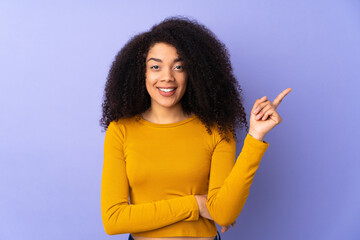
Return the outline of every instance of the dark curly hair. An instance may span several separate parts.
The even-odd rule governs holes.
[[[106,130],[110,122],[122,118],[138,116],[150,107],[151,99],[146,89],[145,80],[146,65],[145,61],[149,50],[155,43],[162,42],[167,43],[175,47],[179,56],[184,60],[184,66],[187,72],[187,86],[181,101],[182,108],[185,114],[195,113],[206,127],[208,133],[212,134],[211,128],[214,126],[218,128],[220,136],[229,142],[228,133],[232,133],[232,137],[236,140],[236,127],[246,127],[247,132],[249,129],[247,123],[241,95],[242,91],[234,75],[226,46],[207,28],[195,20],[180,16],[172,16],[155,25],[148,31],[133,36],[117,54],[111,66],[105,86],[104,99],[102,106],[102,117],[99,124]]]

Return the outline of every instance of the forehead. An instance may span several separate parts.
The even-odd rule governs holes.
[[[155,57],[160,58],[165,60],[168,59],[178,58],[179,56],[177,52],[177,50],[174,46],[167,43],[160,42],[155,44],[150,48],[148,52],[147,59],[151,57]]]

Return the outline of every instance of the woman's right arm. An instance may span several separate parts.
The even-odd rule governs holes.
[[[101,209],[102,219],[105,231],[109,235],[149,231],[169,225],[179,221],[194,221],[199,219],[199,207],[196,199],[194,195],[190,195],[164,200],[154,201],[146,203],[129,205],[129,184],[127,179],[124,155],[123,150],[124,130],[122,125],[111,121],[105,134],[104,149],[104,158],[101,187]]]

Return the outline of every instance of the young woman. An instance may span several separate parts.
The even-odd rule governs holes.
[[[106,233],[111,235],[129,233],[129,239],[142,240],[179,240],[190,239],[203,240],[222,239],[216,227],[215,222],[222,226],[222,232],[227,231],[235,222],[245,203],[256,171],[269,144],[264,140],[264,136],[275,126],[281,122],[281,118],[275,110],[284,97],[290,92],[291,88],[285,89],[272,103],[265,96],[256,100],[250,114],[250,128],[247,124],[245,110],[242,104],[241,89],[234,76],[226,47],[216,37],[212,32],[198,22],[182,17],[169,17],[146,32],[133,36],[119,52],[111,67],[106,83],[101,124],[106,130],[104,145],[104,159],[101,190],[101,209],[103,222]],[[242,150],[235,163],[236,143],[237,137],[235,131],[236,127],[245,127],[247,132]]]

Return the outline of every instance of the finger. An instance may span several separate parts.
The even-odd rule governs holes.
[[[267,106],[266,104],[256,116],[255,119],[258,120],[262,118],[260,117],[264,117],[263,116],[269,109],[273,108],[269,103]]]
[[[259,104],[267,100],[267,96],[263,96],[262,98],[256,100],[254,105],[251,111],[252,112],[257,108]]]
[[[221,230],[223,234],[225,232],[229,229],[229,226],[225,226],[224,228],[223,226]]]
[[[266,113],[267,115],[265,120],[267,120],[268,116],[269,117],[278,124],[281,123],[282,120],[280,116],[277,112],[276,110],[272,109],[271,109]],[[264,115],[263,119],[265,117]]]
[[[255,116],[256,115],[264,111],[266,109],[264,108],[272,107],[272,104],[270,100],[268,100],[260,104],[259,105],[254,111]]]
[[[269,111],[267,111],[261,119],[263,121],[268,119],[269,115],[271,115],[271,112]]]
[[[253,112],[254,114],[258,114],[264,107],[268,105],[272,105],[271,101],[270,100],[266,100],[266,101],[259,103],[257,107],[255,108]]]
[[[273,102],[272,102],[275,108],[276,109],[286,95],[293,89],[290,88],[288,88],[286,89],[279,94],[274,100]]]
[[[264,116],[260,119],[263,120],[267,120],[269,116],[273,114],[276,110],[275,110],[271,108],[272,109],[270,109],[264,113]]]
[[[274,106],[273,108],[272,104],[270,104],[266,106],[261,110],[261,112],[257,114],[256,119],[257,120],[264,120],[263,118],[265,114],[269,112],[270,110],[274,110],[275,112]]]

